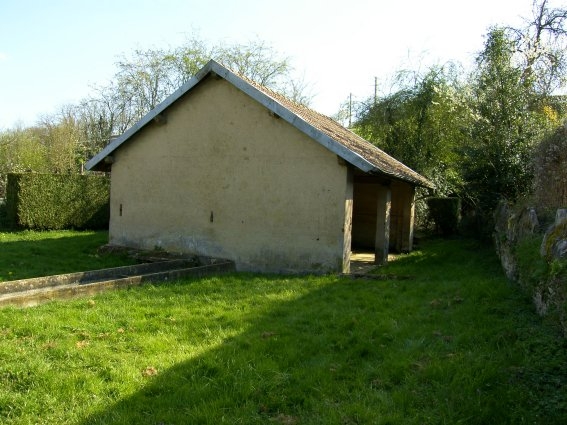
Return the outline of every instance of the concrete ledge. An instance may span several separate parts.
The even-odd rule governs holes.
[[[100,280],[159,272],[163,270],[170,270],[173,268],[184,268],[199,265],[198,261],[182,259],[184,260],[163,261],[154,263],[148,263],[105,269],[41,277],[3,282],[0,282],[0,294],[10,293],[66,284],[95,282]]]
[[[114,268],[78,273],[67,274],[5,282],[0,283],[0,306],[12,305],[23,307],[31,306],[57,299],[67,299],[80,296],[91,295],[107,290],[136,286],[149,282],[160,282],[176,280],[187,277],[200,277],[214,274],[232,272],[236,270],[233,261],[223,260],[213,260],[210,264],[192,267],[186,259],[169,261]]]

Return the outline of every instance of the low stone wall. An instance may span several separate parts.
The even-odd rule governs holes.
[[[564,334],[567,338],[567,209],[558,209],[553,224],[544,228],[540,223],[536,208],[530,207],[521,208],[505,203],[501,203],[496,211],[494,239],[497,253],[507,277],[516,282],[532,299],[539,314],[554,317],[561,324]]]

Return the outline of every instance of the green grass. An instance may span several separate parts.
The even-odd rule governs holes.
[[[536,316],[528,300],[505,280],[492,251],[467,240],[434,241],[378,271],[392,280],[352,279],[333,276],[271,276],[238,274],[141,287],[101,294],[93,298],[53,303],[22,310],[11,308],[0,310],[0,423],[10,424],[326,424],[567,424],[567,382],[566,345],[556,330]]]
[[[89,270],[132,264],[134,261],[123,256],[99,254],[96,249],[107,243],[108,233],[104,231],[93,232],[61,231],[38,232],[32,231],[0,232],[0,281],[4,281]]]

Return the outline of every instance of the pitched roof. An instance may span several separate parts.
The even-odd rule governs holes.
[[[154,120],[172,104],[212,73],[221,77],[263,105],[271,111],[325,147],[362,171],[371,174],[380,174],[421,186],[430,188],[434,185],[427,179],[387,154],[375,146],[344,127],[332,119],[307,107],[294,102],[287,98],[248,79],[235,73],[216,62],[211,60],[189,81],[182,86],[120,136],[112,141],[101,151],[85,164],[88,170],[99,169],[104,165],[104,159],[143,128]]]

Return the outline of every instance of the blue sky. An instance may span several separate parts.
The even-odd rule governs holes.
[[[397,69],[425,67],[455,59],[468,65],[483,45],[483,36],[490,25],[499,24],[520,25],[520,16],[529,17],[532,0],[483,0],[467,1],[445,0],[233,0],[196,1],[192,0],[0,0],[0,130],[18,125],[33,125],[44,115],[56,113],[63,105],[77,102],[91,93],[93,85],[106,85],[114,73],[117,59],[138,49],[176,47],[195,34],[210,44],[245,42],[258,39],[263,40],[284,56],[288,56],[296,69],[310,85],[314,96],[312,108],[329,115],[334,114],[351,93],[360,100],[373,94],[374,76],[384,83]],[[561,5],[562,0],[552,1],[552,5]]]

